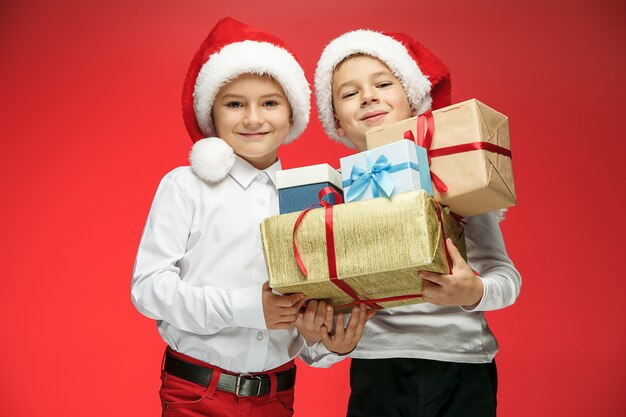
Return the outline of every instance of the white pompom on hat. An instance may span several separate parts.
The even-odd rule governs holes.
[[[189,156],[189,160],[193,171],[199,178],[212,182],[217,182],[224,178],[233,166],[235,159],[235,154],[232,148],[223,140],[215,137],[198,140],[193,146]]]
[[[308,124],[310,113],[310,99],[311,91],[302,68],[282,40],[270,34],[227,17],[218,22],[198,49],[188,69],[183,89],[182,106],[185,125],[194,145],[190,154],[190,161],[193,171],[202,179],[213,182],[219,181],[226,176],[234,164],[235,159],[233,149],[217,136],[211,116],[213,103],[221,87],[241,75],[248,73],[271,76],[281,85],[288,99],[292,112],[292,124],[284,143],[289,143],[302,134]]]
[[[351,148],[355,148],[348,138],[337,135],[332,96],[332,82],[336,66],[350,56],[360,54],[371,56],[378,59],[388,67],[401,83],[406,93],[413,111],[420,114],[430,109],[437,109],[451,104],[451,87],[449,70],[439,59],[421,44],[408,35],[400,33],[382,33],[369,30],[356,30],[337,37],[326,46],[318,62],[315,74],[315,92],[319,118],[328,136]]]

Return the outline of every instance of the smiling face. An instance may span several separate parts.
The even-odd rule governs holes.
[[[287,136],[291,123],[291,108],[281,85],[271,77],[252,74],[243,74],[222,87],[215,98],[212,111],[213,122],[218,136],[229,144],[237,155],[241,156],[257,169],[265,169],[274,163],[277,158],[277,150]]]
[[[408,118],[412,116],[412,111],[406,94],[402,85],[385,64],[375,58],[365,55],[358,55],[346,59],[335,68],[332,84],[333,103],[337,134],[348,138],[360,152],[366,149],[365,134],[368,130]]]

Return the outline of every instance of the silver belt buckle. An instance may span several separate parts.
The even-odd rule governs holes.
[[[262,378],[260,376],[256,376],[249,374],[241,374],[237,376],[235,388],[235,395],[239,397],[242,396],[239,394],[242,383],[242,379],[257,380],[259,381],[258,386],[257,392],[253,395],[258,397],[260,393],[261,389],[261,382]]]

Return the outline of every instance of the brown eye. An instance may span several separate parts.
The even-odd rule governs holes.
[[[243,103],[236,101],[230,101],[226,103],[226,107],[235,108],[239,108],[243,107]]]

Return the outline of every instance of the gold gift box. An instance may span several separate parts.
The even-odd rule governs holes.
[[[443,238],[436,203],[425,191],[419,190],[396,195],[390,198],[378,198],[333,206],[333,223],[337,276],[351,287],[361,298],[375,299],[421,293],[421,280],[416,273],[421,270],[443,273],[449,273]],[[284,294],[299,292],[305,293],[310,299],[325,299],[335,306],[351,303],[353,299],[330,281],[327,255],[324,208],[316,208],[307,213],[297,230],[296,237],[299,253],[308,272],[307,278],[300,270],[294,255],[292,235],[299,212],[285,214],[268,218],[261,225],[262,242],[269,272],[270,286]],[[451,215],[449,209],[440,206],[446,238],[450,237],[465,258],[465,245],[463,229]],[[377,303],[386,308],[422,302],[421,297]]]
[[[469,216],[515,205],[516,199],[511,160],[508,156],[485,150],[472,151],[431,158],[431,171],[439,177],[448,187],[448,191],[443,194],[433,187],[435,200],[449,207],[454,212],[462,216]],[[432,141],[431,150],[474,142],[486,142],[510,150],[509,130],[507,117],[475,99],[472,99],[431,112],[434,118],[434,136]],[[417,116],[395,123],[370,130],[366,135],[367,148],[370,149],[403,139],[405,131],[410,130],[417,139]]]

